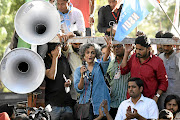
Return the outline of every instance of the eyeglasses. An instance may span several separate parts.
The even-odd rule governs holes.
[[[120,44],[117,44],[119,45],[113,45],[113,48],[117,48],[115,47],[120,48],[124,45]]]

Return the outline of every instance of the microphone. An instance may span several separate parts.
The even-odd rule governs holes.
[[[88,76],[86,71],[83,73],[83,79],[85,77],[88,79]],[[82,65],[84,65],[86,68],[87,64],[86,61],[82,61]],[[87,69],[87,68],[86,69]]]

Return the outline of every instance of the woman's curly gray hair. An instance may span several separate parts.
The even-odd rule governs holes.
[[[79,54],[81,58],[82,59],[83,59],[85,55],[85,51],[92,46],[93,48],[94,46],[95,50],[96,56],[94,56],[98,59],[100,59],[100,58],[102,54],[100,50],[100,46],[98,44],[92,43],[88,43],[86,44],[85,44],[80,47]]]

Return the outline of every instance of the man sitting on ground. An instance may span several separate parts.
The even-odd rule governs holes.
[[[136,119],[140,120],[153,119],[158,119],[158,114],[159,114],[157,105],[155,101],[149,98],[143,96],[142,92],[144,87],[143,86],[143,81],[139,78],[130,78],[128,81],[128,92],[130,96],[130,98],[126,100],[121,103],[118,109],[118,111],[116,115],[115,120],[123,120]]]

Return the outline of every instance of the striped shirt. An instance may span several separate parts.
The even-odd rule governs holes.
[[[110,107],[114,108],[118,108],[121,102],[125,100],[126,100],[127,90],[128,83],[127,83],[129,76],[130,78],[130,73],[129,73],[125,75],[121,75],[120,72],[120,64],[122,63],[118,63],[116,59],[115,59],[110,62],[108,67],[107,74],[109,74],[110,79],[109,77],[108,81],[109,83],[111,88],[111,92],[110,96],[111,98],[111,102]],[[115,74],[118,72],[120,75],[121,76],[117,79],[115,76]]]

